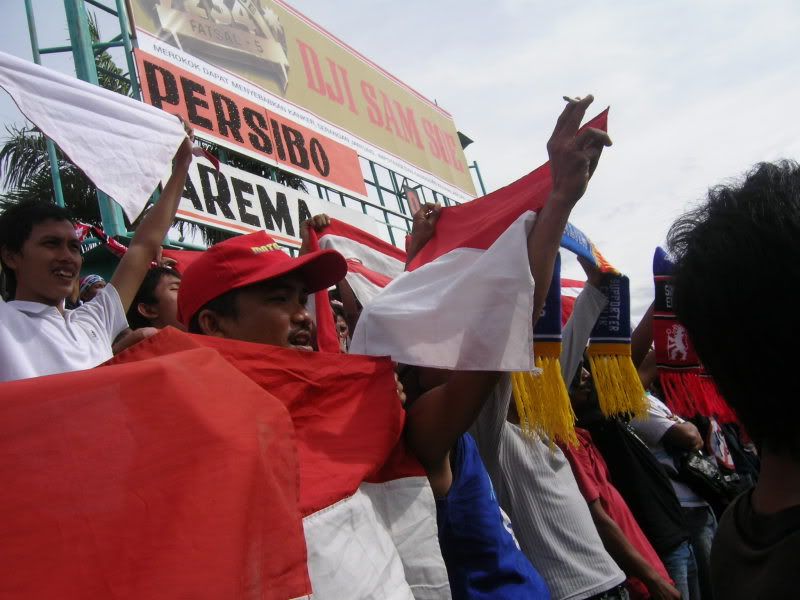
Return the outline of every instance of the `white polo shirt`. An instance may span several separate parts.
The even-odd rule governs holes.
[[[111,345],[116,336],[128,326],[125,314],[117,291],[110,283],[92,300],[73,310],[68,310],[63,314],[55,307],[35,302],[21,301],[0,302],[0,382],[93,368],[112,357]]]

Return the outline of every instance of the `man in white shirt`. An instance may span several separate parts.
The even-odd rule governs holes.
[[[0,301],[0,382],[91,368],[112,357],[111,345],[116,336],[127,327],[125,314],[133,299],[175,216],[192,156],[192,145],[188,136],[175,155],[172,175],[163,190],[159,201],[146,215],[137,228],[129,247],[108,284],[93,300],[73,310],[65,310],[64,301],[71,293],[82,263],[81,249],[71,216],[64,209],[45,202],[29,202],[9,207],[0,217],[0,260],[12,300],[7,302]]]
[[[710,566],[711,545],[717,529],[716,519],[708,503],[699,496],[686,484],[675,479],[678,474],[674,460],[674,452],[701,450],[704,445],[702,437],[695,426],[676,415],[662,402],[648,393],[649,404],[648,418],[631,420],[630,426],[648,446],[653,454],[665,468],[682,508],[694,551],[702,597],[711,597]]]

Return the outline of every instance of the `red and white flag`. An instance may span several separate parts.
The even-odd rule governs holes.
[[[96,369],[0,384],[0,475],[7,484],[1,496],[0,596],[25,598],[208,599],[287,600],[296,598],[429,600],[450,598],[449,582],[438,542],[434,496],[420,464],[404,449],[404,412],[397,397],[393,366],[388,359],[314,353],[185,334],[168,327]]]
[[[319,233],[319,244],[321,248],[337,250],[347,260],[348,268],[346,279],[359,302],[365,307],[395,278],[404,272],[406,260],[406,253],[394,246],[356,227],[332,218],[330,225]]]
[[[125,364],[0,384],[0,477],[6,484],[0,496],[0,597],[77,599],[96,598],[167,600],[186,598],[217,600],[221,598],[284,600],[308,595],[310,588],[298,490],[299,480],[295,428],[286,406],[212,349],[196,346]]]
[[[531,371],[533,367],[531,315],[533,311],[533,283],[527,253],[527,238],[534,225],[537,213],[544,205],[552,188],[549,164],[546,164],[506,187],[466,204],[442,209],[434,235],[409,264],[408,271],[395,278],[381,293],[365,306],[353,336],[351,352],[378,356],[388,355],[398,362],[439,368],[468,370]],[[606,130],[607,109],[584,126]]]
[[[561,283],[562,321],[562,328],[569,319],[574,309],[575,301],[582,291],[585,285],[584,281],[562,278]]]
[[[237,370],[286,405],[293,424],[299,474],[298,508],[304,531],[308,558],[307,566],[313,600],[369,599],[373,598],[434,600],[450,597],[449,581],[438,543],[435,501],[424,470],[406,449],[403,436],[405,413],[397,397],[393,366],[389,359],[315,352],[299,352],[277,347],[185,334],[169,328],[117,356],[112,362],[133,362],[197,348],[212,348]],[[268,554],[281,554],[283,545],[262,548]],[[221,403],[235,402],[235,397],[227,394],[216,399]]]

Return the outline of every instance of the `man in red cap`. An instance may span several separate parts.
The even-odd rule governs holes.
[[[298,258],[289,257],[270,236],[262,231],[227,240],[212,247],[188,267],[183,276],[178,297],[178,317],[190,332],[231,339],[312,351],[312,320],[306,309],[308,294],[331,286],[343,279],[347,271],[346,261],[340,254],[332,250],[313,252]]]

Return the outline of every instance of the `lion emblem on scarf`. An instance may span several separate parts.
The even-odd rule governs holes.
[[[688,356],[689,344],[687,331],[681,324],[675,324],[666,330],[667,348],[668,355],[670,360],[686,360]]]

